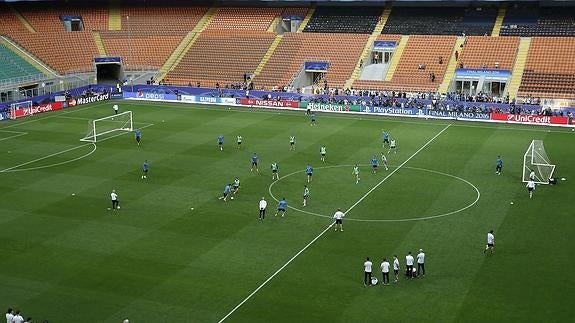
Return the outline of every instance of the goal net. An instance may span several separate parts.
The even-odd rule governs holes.
[[[33,103],[31,102],[33,101],[24,101],[22,102],[12,103],[10,106],[10,115],[11,119],[16,119],[19,117],[33,115],[34,111],[32,108]],[[21,113],[19,113],[20,111],[21,109]]]
[[[128,111],[106,117],[89,121],[88,130],[86,136],[80,140],[82,141],[91,142],[97,142],[103,136],[114,132],[125,131],[132,131],[133,129],[132,111]]]
[[[551,164],[550,160],[545,151],[542,140],[532,140],[532,141],[524,156],[523,171],[523,182],[529,181],[530,177],[538,184],[549,184],[549,180],[553,175],[556,165]]]

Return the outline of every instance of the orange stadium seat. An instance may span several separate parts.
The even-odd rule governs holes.
[[[514,64],[517,51],[519,44],[519,37],[496,37],[474,36],[468,36],[466,39],[467,41],[464,47],[460,52],[459,59],[459,63],[464,65],[465,68],[483,68],[485,65],[488,68],[494,68],[498,63],[499,69],[508,70],[512,70]]]
[[[217,29],[226,30],[237,30],[266,31],[272,22],[274,18],[281,15],[283,10],[282,8],[246,8],[229,7],[225,8],[220,8],[207,28],[209,30]]]
[[[150,7],[128,7],[122,8],[122,30],[143,31],[150,33],[156,33],[165,34],[169,32],[181,34],[191,31],[199,21],[207,10],[207,7],[159,7],[154,6]]]

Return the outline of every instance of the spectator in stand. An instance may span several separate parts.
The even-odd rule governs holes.
[[[441,55],[438,60],[439,65],[440,64],[443,64],[443,58]]]
[[[455,54],[455,60],[458,61],[459,55],[459,53],[456,49]]]

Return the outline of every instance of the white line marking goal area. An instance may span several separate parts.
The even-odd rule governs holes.
[[[237,310],[257,293],[269,282],[306,250],[314,243],[323,236],[326,232],[332,228],[334,222],[331,222],[326,228],[294,255],[262,283],[244,299],[232,309],[222,318],[217,323],[222,323],[227,319]],[[385,177],[375,185],[359,199],[354,203],[344,212],[346,215],[351,211],[395,173],[416,156],[449,128],[452,124],[448,124],[439,132],[422,146],[403,162]]]

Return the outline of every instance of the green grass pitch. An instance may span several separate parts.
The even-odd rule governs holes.
[[[120,101],[121,111],[133,110],[135,126],[143,129],[142,145],[138,148],[130,132],[93,144],[78,141],[86,133],[88,120],[111,115],[113,102],[100,103],[0,124],[0,304],[21,309],[26,316],[58,322],[145,322],[217,322],[230,313],[225,322],[572,322],[574,249],[575,134],[565,129],[319,113],[317,126],[311,126],[303,111],[281,111]],[[375,276],[380,278],[379,263],[397,253],[403,267],[407,251],[417,252],[419,248],[425,249],[427,277],[410,280],[401,278],[398,285],[367,287],[363,286],[363,262],[366,256],[373,258]],[[555,186],[538,186],[531,201],[521,180],[522,156],[533,138],[543,140],[550,159],[557,164],[556,175],[568,179]],[[398,143],[397,154],[387,154],[390,168],[373,174],[368,166],[372,155],[382,153],[381,130],[388,130]],[[301,207],[307,162],[315,166],[308,207]],[[242,185],[234,200],[219,201],[223,188],[237,176]],[[347,211],[343,232],[333,232],[331,216],[338,207]],[[274,216],[277,203],[272,197],[285,197],[291,207],[284,218]],[[496,253],[483,254],[487,230],[495,230]],[[258,200],[263,196],[269,201],[266,220],[258,221]],[[112,188],[119,193],[122,210],[109,211]],[[255,152],[260,156],[259,173],[250,172],[250,156]],[[281,180],[272,182],[270,164],[277,161]],[[146,158],[150,164],[149,178],[141,180],[141,166]],[[495,176],[495,158],[503,155],[503,174]],[[351,166],[361,164],[361,181],[356,185]],[[297,136],[297,150],[289,151],[289,135]],[[320,162],[319,146],[327,146],[327,162]],[[223,152],[216,146],[219,133],[226,138]],[[240,133],[244,139],[241,151],[236,148],[235,137]]]

